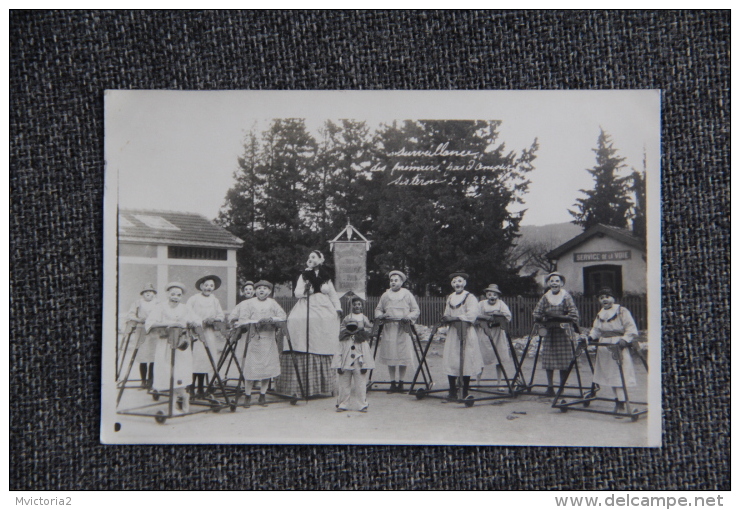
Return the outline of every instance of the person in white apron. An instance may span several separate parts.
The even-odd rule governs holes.
[[[174,351],[174,367],[172,363],[173,350],[169,340],[168,327],[184,328],[197,325],[199,320],[186,305],[181,303],[182,297],[185,292],[185,286],[178,282],[171,282],[166,286],[167,300],[158,304],[151,312],[145,322],[145,329],[147,333],[158,333],[155,351],[155,370],[153,382],[153,389],[160,392],[170,391],[170,376],[173,380],[173,397],[182,401],[182,412],[189,412],[189,398],[187,394],[187,387],[191,384],[193,362],[190,344],[187,334],[183,334],[177,341]],[[180,412],[175,405],[175,414]]]
[[[505,325],[500,325],[496,327],[487,328],[488,334],[480,327],[475,328],[480,342],[481,353],[485,367],[495,364],[496,368],[497,384],[501,385],[501,379],[503,374],[502,363],[511,364],[512,360],[509,343],[506,338]],[[486,299],[479,301],[480,319],[487,320],[496,317],[504,317],[508,323],[513,318],[510,309],[500,298],[501,292],[496,284],[490,284],[484,291]],[[490,341],[495,345],[495,351]]]
[[[206,377],[214,377],[214,370],[205,348],[207,344],[214,362],[217,363],[225,345],[225,341],[214,327],[214,321],[224,321],[224,314],[220,302],[213,293],[221,286],[221,279],[215,275],[207,275],[197,280],[195,286],[201,293],[189,298],[187,305],[198,319],[203,330],[203,338],[193,344],[193,389],[194,395],[202,399],[205,395]]]
[[[315,250],[309,254],[305,269],[298,278],[293,295],[299,299],[288,315],[287,325],[299,371],[297,375],[289,351],[289,346],[284,344],[281,359],[281,374],[276,381],[276,386],[279,393],[290,395],[300,395],[299,376],[307,397],[330,397],[336,394],[336,373],[331,367],[332,361],[338,347],[340,326],[343,310],[332,281],[330,271],[324,266],[325,258],[321,251]]]
[[[480,345],[474,323],[479,314],[479,308],[477,299],[465,289],[469,275],[461,271],[450,274],[451,284],[454,291],[447,299],[442,321],[449,324],[443,355],[443,371],[448,376],[449,386],[448,397],[443,402],[457,402],[457,378],[462,376],[462,400],[468,397],[470,377],[478,375],[482,370],[484,365],[480,349]],[[463,353],[462,373],[460,370],[461,360],[461,343],[462,339],[458,337],[457,327],[451,322],[462,321],[465,343]]]
[[[415,367],[415,353],[410,332],[411,325],[417,320],[420,314],[420,309],[413,295],[409,290],[402,287],[407,278],[405,274],[397,270],[389,272],[390,288],[382,295],[375,311],[375,319],[398,319],[401,321],[387,321],[383,326],[378,352],[378,361],[388,367],[391,384],[389,393],[404,392],[404,379],[407,367]],[[396,382],[396,370],[398,366],[398,382]]]
[[[622,351],[622,368],[625,386],[633,387],[637,386],[633,360],[630,347],[633,347],[639,334],[636,324],[629,310],[617,304],[614,292],[609,288],[604,288],[598,291],[598,299],[602,306],[595,319],[591,330],[588,336],[588,341],[597,341],[601,343],[617,344]],[[619,368],[608,347],[600,346],[597,350],[597,355],[594,365],[593,383],[611,387],[616,400],[615,412],[624,411],[626,398],[624,394],[622,379],[619,372]]]
[[[256,284],[256,298],[245,301],[246,305],[239,308],[235,328],[247,324],[252,324],[243,336],[243,340],[248,342],[246,355],[243,367],[245,382],[245,406],[249,408],[251,401],[251,392],[255,382],[260,381],[259,405],[266,406],[266,395],[271,379],[280,375],[281,369],[274,322],[286,321],[286,314],[282,307],[273,299],[269,297],[273,289],[273,284],[263,279]]]
[[[153,284],[149,282],[140,293],[141,297],[133,303],[127,315],[126,320],[138,323],[136,334],[143,333],[144,324],[148,316],[159,302],[155,299],[157,292]],[[144,333],[145,337],[137,352],[137,360],[139,363],[139,367],[141,379],[141,388],[152,388],[154,367],[154,354],[157,336]]]

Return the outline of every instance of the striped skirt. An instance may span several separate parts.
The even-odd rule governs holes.
[[[337,390],[336,371],[331,368],[333,355],[320,355],[308,353],[294,353],[295,359],[298,366],[298,373],[300,377],[300,381],[307,396],[322,396],[329,397],[335,395]],[[292,357],[289,352],[285,352],[280,355],[281,374],[276,380],[276,391],[281,394],[303,396]],[[308,368],[308,377],[305,375]]]

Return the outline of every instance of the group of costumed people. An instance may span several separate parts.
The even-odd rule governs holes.
[[[610,288],[602,288],[596,293],[602,308],[598,313],[588,334],[575,335],[569,333],[570,328],[555,327],[547,328],[543,339],[542,354],[542,366],[547,376],[547,396],[554,396],[554,371],[559,370],[560,384],[564,385],[573,356],[573,341],[596,342],[617,345],[622,351],[622,368],[625,386],[633,388],[637,385],[632,354],[632,350],[637,348],[638,329],[634,320],[628,309],[616,304],[616,293]],[[577,326],[579,319],[579,312],[572,297],[563,287],[566,281],[564,275],[552,271],[545,280],[548,290],[539,301],[533,313],[535,322],[542,325],[550,321],[557,322],[565,318]],[[611,387],[616,402],[614,411],[621,411],[625,409],[626,396],[623,388],[622,377],[608,347],[602,345],[597,348],[597,354],[594,366],[593,382],[600,386]]]
[[[165,286],[166,300],[155,302],[156,289],[149,283],[141,292],[141,297],[132,306],[127,318],[143,325],[144,337],[137,354],[143,387],[159,392],[168,391],[172,385],[174,396],[181,403],[174,413],[188,413],[190,398],[203,398],[207,396],[207,381],[214,376],[226,343],[224,337],[217,333],[216,323],[225,321],[225,315],[219,301],[213,293],[221,286],[221,279],[215,275],[208,275],[199,279],[194,286],[201,292],[189,298],[186,304],[181,303],[187,287],[179,282],[170,282]],[[271,379],[280,375],[279,353],[276,341],[274,323],[286,320],[286,314],[277,302],[270,297],[274,285],[264,280],[244,286],[252,295],[234,308],[229,317],[236,327],[249,324],[255,325],[242,335],[237,345],[243,345],[249,333],[249,348],[242,368],[246,384],[246,405],[249,405],[251,391],[255,382],[261,382],[259,403],[266,406],[266,394]],[[173,340],[169,328],[182,328],[181,336]],[[188,329],[196,331],[198,341],[192,342]]]
[[[366,389],[369,370],[375,369],[375,361],[387,366],[391,381],[390,394],[403,392],[408,367],[414,370],[420,360],[412,342],[411,329],[420,315],[420,308],[412,293],[404,287],[407,277],[402,271],[394,270],[389,273],[389,289],[381,296],[373,317],[383,323],[376,358],[370,347],[372,322],[363,312],[364,301],[356,295],[352,300],[351,312],[345,317],[323,254],[316,249],[310,253],[295,286],[294,294],[298,301],[288,315],[271,296],[274,285],[264,280],[244,283],[241,290],[245,298],[227,317],[235,328],[250,324],[238,341],[236,352],[241,353],[248,339],[249,345],[243,367],[247,407],[254,383],[260,383],[259,404],[265,405],[265,395],[273,380],[277,394],[309,398],[338,395],[336,411],[368,410]],[[167,300],[155,301],[156,289],[150,283],[141,292],[141,298],[132,305],[128,318],[143,324],[146,336],[137,356],[143,386],[159,391],[168,391],[172,374],[175,395],[183,401],[182,412],[188,412],[187,387],[193,397],[204,396],[207,378],[214,377],[214,366],[225,347],[224,337],[216,334],[216,323],[227,318],[214,292],[222,285],[219,276],[207,275],[195,282],[198,293],[181,304],[186,287],[177,281],[166,285]],[[495,366],[498,383],[515,353],[506,337],[505,326],[513,317],[498,286],[493,283],[484,289],[485,298],[480,301],[466,289],[468,274],[458,271],[449,275],[453,291],[447,298],[441,322],[448,326],[443,355],[443,372],[448,377],[449,391],[445,402],[469,398],[471,377],[480,380],[485,367]],[[623,365],[626,386],[636,386],[634,367],[629,348],[639,333],[630,312],[616,303],[616,295],[609,289],[601,289],[597,295],[602,306],[588,335],[573,337],[566,328],[548,328],[542,339],[542,366],[547,376],[547,395],[554,395],[554,370],[558,371],[563,385],[573,356],[573,342],[580,339],[615,344],[625,350]],[[553,319],[579,322],[579,314],[572,296],[563,288],[565,276],[553,271],[545,280],[548,288],[533,312],[535,323],[542,324]],[[606,347],[598,347],[592,382],[613,388],[618,410],[624,406],[621,376]],[[171,375],[171,345],[165,327],[202,327],[202,333],[191,348],[183,334]],[[286,320],[290,343],[277,344],[275,324]]]

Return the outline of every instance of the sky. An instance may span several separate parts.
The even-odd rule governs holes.
[[[347,118],[366,121],[371,128],[396,119],[467,119],[502,120],[499,141],[516,152],[529,147],[536,137],[539,145],[533,171],[527,176],[531,181],[521,225],[542,225],[572,221],[568,210],[582,194],[578,190],[593,188],[593,179],[585,170],[595,165],[595,148],[601,127],[611,136],[614,146],[625,160],[625,174],[632,168],[643,169],[643,152],[647,159],[649,202],[659,201],[660,127],[660,91],[338,91],[289,92],[275,91],[106,91],[106,200],[115,200],[120,207],[196,212],[213,220],[223,204],[226,192],[233,184],[246,133],[253,125],[263,126],[272,118],[305,118],[308,128],[314,130],[325,120]]]

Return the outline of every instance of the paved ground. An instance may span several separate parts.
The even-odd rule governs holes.
[[[460,404],[445,404],[430,396],[421,400],[412,395],[388,394],[384,391],[371,391],[369,395],[370,409],[368,413],[350,412],[336,413],[334,398],[299,402],[296,406],[284,401],[265,407],[238,408],[234,413],[225,408],[218,413],[210,412],[168,419],[165,424],[157,424],[153,418],[117,415],[111,402],[115,402],[115,387],[104,387],[104,442],[141,443],[257,443],[396,444],[479,444],[502,445],[647,446],[647,415],[633,423],[630,419],[571,410],[565,413],[551,407],[552,399],[524,394],[514,398],[478,402],[469,409]],[[427,359],[437,388],[447,388],[446,378],[440,372],[442,347],[434,343]],[[144,390],[132,389],[125,391],[119,410],[154,403]],[[632,400],[645,402],[647,374],[640,365],[637,369],[638,387],[631,396]],[[612,410],[614,405],[610,402],[592,402],[590,409]],[[590,383],[590,373],[586,364],[581,370],[585,382]],[[525,361],[524,371],[528,378],[532,368],[532,359]],[[373,375],[375,379],[388,377],[382,367]],[[544,382],[544,372],[537,370],[534,382]],[[611,390],[600,391],[600,396],[611,397]],[[115,423],[119,424],[119,431],[111,431]]]

